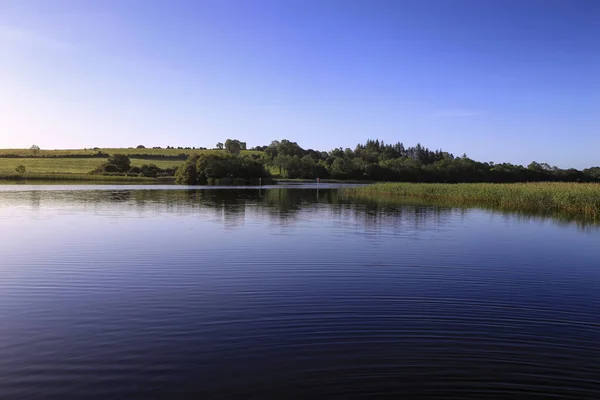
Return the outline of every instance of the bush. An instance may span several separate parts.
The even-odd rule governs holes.
[[[176,183],[178,184],[193,185],[198,184],[197,172],[196,168],[196,164],[198,157],[197,156],[193,157],[189,157],[187,161],[182,165],[177,168],[176,177]]]
[[[153,164],[148,164],[150,165],[143,165],[140,169],[141,174],[146,177],[150,177],[155,178],[158,176],[159,172],[163,171],[157,167],[157,166]]]
[[[128,156],[121,154],[114,154],[110,156],[106,163],[111,169],[115,169],[115,172],[128,172],[131,166],[131,162]]]
[[[226,151],[234,155],[239,155],[242,149],[241,141],[233,139],[227,139],[224,145]]]
[[[122,172],[117,166],[110,164],[106,163],[99,167],[101,172],[113,173]]]
[[[21,165],[19,165],[19,166],[15,168],[15,170],[16,172],[21,174],[26,173],[26,169],[25,166]]]

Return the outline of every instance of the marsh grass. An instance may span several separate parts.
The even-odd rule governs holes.
[[[374,200],[388,200],[410,198],[438,201],[448,204],[464,206],[483,206],[502,210],[533,213],[544,215],[561,215],[600,223],[600,184],[588,183],[556,183],[530,183],[496,184],[485,183],[473,184],[432,184],[410,183],[382,183],[360,187],[344,188],[340,190],[342,195],[347,198],[352,198]]]

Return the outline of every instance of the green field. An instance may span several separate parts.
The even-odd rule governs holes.
[[[340,193],[347,198],[378,200],[389,200],[411,198],[440,201],[463,206],[476,205],[487,206],[509,211],[523,211],[550,215],[555,214],[563,214],[574,218],[583,219],[600,223],[600,184],[590,183],[530,183],[496,184],[485,183],[477,184],[431,184],[409,183],[382,183],[354,188],[343,188]]]
[[[107,160],[103,158],[0,158],[0,175],[14,174],[16,169],[19,165],[23,165],[28,173],[37,174],[55,174],[59,173],[80,174],[84,174],[88,173],[96,168]],[[174,160],[152,160],[135,158],[131,158],[132,166],[140,166],[144,164],[154,164],[161,169],[170,168],[179,165],[184,161]]]
[[[0,149],[0,177],[17,175],[15,169],[22,164],[32,179],[36,175],[65,174],[86,174],[95,169],[107,160],[105,158],[93,156],[99,152],[106,154],[125,154],[130,156],[132,166],[141,166],[145,164],[154,164],[161,169],[172,168],[182,164],[185,156],[200,154],[207,154],[223,152],[219,150],[159,149],[134,149],[122,148],[114,149],[105,148],[96,150],[85,149],[61,150],[42,150],[34,155],[30,149]],[[242,154],[262,154],[261,152],[249,151],[242,151]],[[182,155],[182,159],[169,159],[169,157],[177,157]],[[69,158],[69,156],[78,156],[83,158]],[[7,158],[7,154],[17,156]]]

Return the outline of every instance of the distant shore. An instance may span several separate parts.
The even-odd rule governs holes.
[[[406,148],[400,143],[391,145],[371,139],[353,149],[322,151],[301,148],[297,143],[283,140],[248,150],[243,146],[232,149],[220,143],[213,149],[187,147],[147,148],[141,145],[127,148],[98,148],[47,150],[34,146],[28,149],[0,149],[0,180],[17,181],[54,181],[59,180],[89,182],[152,182],[156,179],[163,179],[167,182],[174,177],[179,183],[202,184],[209,180],[224,179],[224,185],[229,178],[254,182],[261,178],[296,182],[315,182],[318,176],[324,182],[341,182],[345,183],[394,182],[439,183],[480,182],[509,183],[514,182],[600,182],[600,167],[592,167],[582,170],[557,168],[545,163],[532,162],[527,166],[504,163],[482,162],[473,160],[464,155],[460,157],[441,151],[432,151],[420,146]],[[205,165],[201,168],[199,181],[190,176],[185,179],[175,176],[188,161],[193,162],[205,158]],[[189,171],[198,169],[198,165],[187,165]],[[115,159],[126,160],[115,164]]]
[[[87,149],[55,150],[39,150],[34,153],[28,149],[0,149],[0,180],[44,180],[119,181],[123,180],[130,181],[147,181],[148,177],[138,177],[136,173],[123,176],[91,175],[90,172],[101,166],[111,155],[118,154],[126,155],[130,158],[132,166],[140,167],[145,164],[152,164],[162,169],[175,168],[183,164],[190,155],[219,153],[218,151],[210,150],[175,148],[171,149],[133,148],[91,148]],[[258,152],[248,151],[242,151],[242,154],[255,154]],[[23,167],[23,172],[17,172],[18,167]]]

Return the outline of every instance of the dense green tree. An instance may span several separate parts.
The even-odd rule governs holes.
[[[258,182],[258,178],[268,178],[269,174],[265,169],[263,163],[250,157],[244,157],[229,155],[224,155],[205,154],[198,156],[191,157],[176,171],[176,182],[180,184],[197,185],[220,183],[253,183]]]
[[[226,151],[231,154],[236,155],[240,154],[240,153],[242,149],[242,144],[239,140],[233,139],[227,139],[224,146]],[[245,143],[244,146],[245,148]]]
[[[593,167],[591,168],[585,169],[582,171],[584,176],[586,179],[600,181],[600,167]]]
[[[268,157],[273,160],[278,154],[278,151],[280,142],[276,140],[273,140],[264,150]]]
[[[540,173],[549,173],[554,169],[547,164],[548,163],[539,163],[534,161],[529,164],[527,168],[530,170]]]
[[[339,179],[350,178],[352,177],[353,167],[351,160],[348,160],[342,157],[336,157],[332,163],[330,169],[330,173],[333,178]]]
[[[271,142],[271,144],[264,150],[268,157],[273,160],[279,155],[294,157],[294,156],[301,157],[307,154],[307,151],[301,148],[296,142],[292,142],[286,139],[279,141],[276,140]]]
[[[177,184],[190,185],[194,185],[199,184],[198,180],[196,163],[197,165],[198,156],[192,156],[187,159],[185,163],[178,168],[175,175]]]
[[[130,158],[126,155],[122,154],[114,154],[107,159],[106,165],[114,168],[114,172],[128,172],[131,166],[131,162]]]
[[[284,176],[284,170],[286,170],[289,168],[291,157],[287,155],[277,155],[273,160],[273,165],[278,168],[279,168],[279,172],[280,176],[288,177],[289,176]]]
[[[301,158],[301,164],[302,177],[311,178],[315,178],[319,176],[317,169],[318,165],[310,154],[308,154]]]
[[[156,178],[161,171],[160,167],[159,169],[155,164],[150,164],[146,165],[142,165],[140,168],[140,172],[143,176]]]
[[[295,142],[292,142],[284,138],[279,144],[278,149],[278,154],[281,154],[291,156],[296,156],[301,157],[306,154],[303,149]]]

